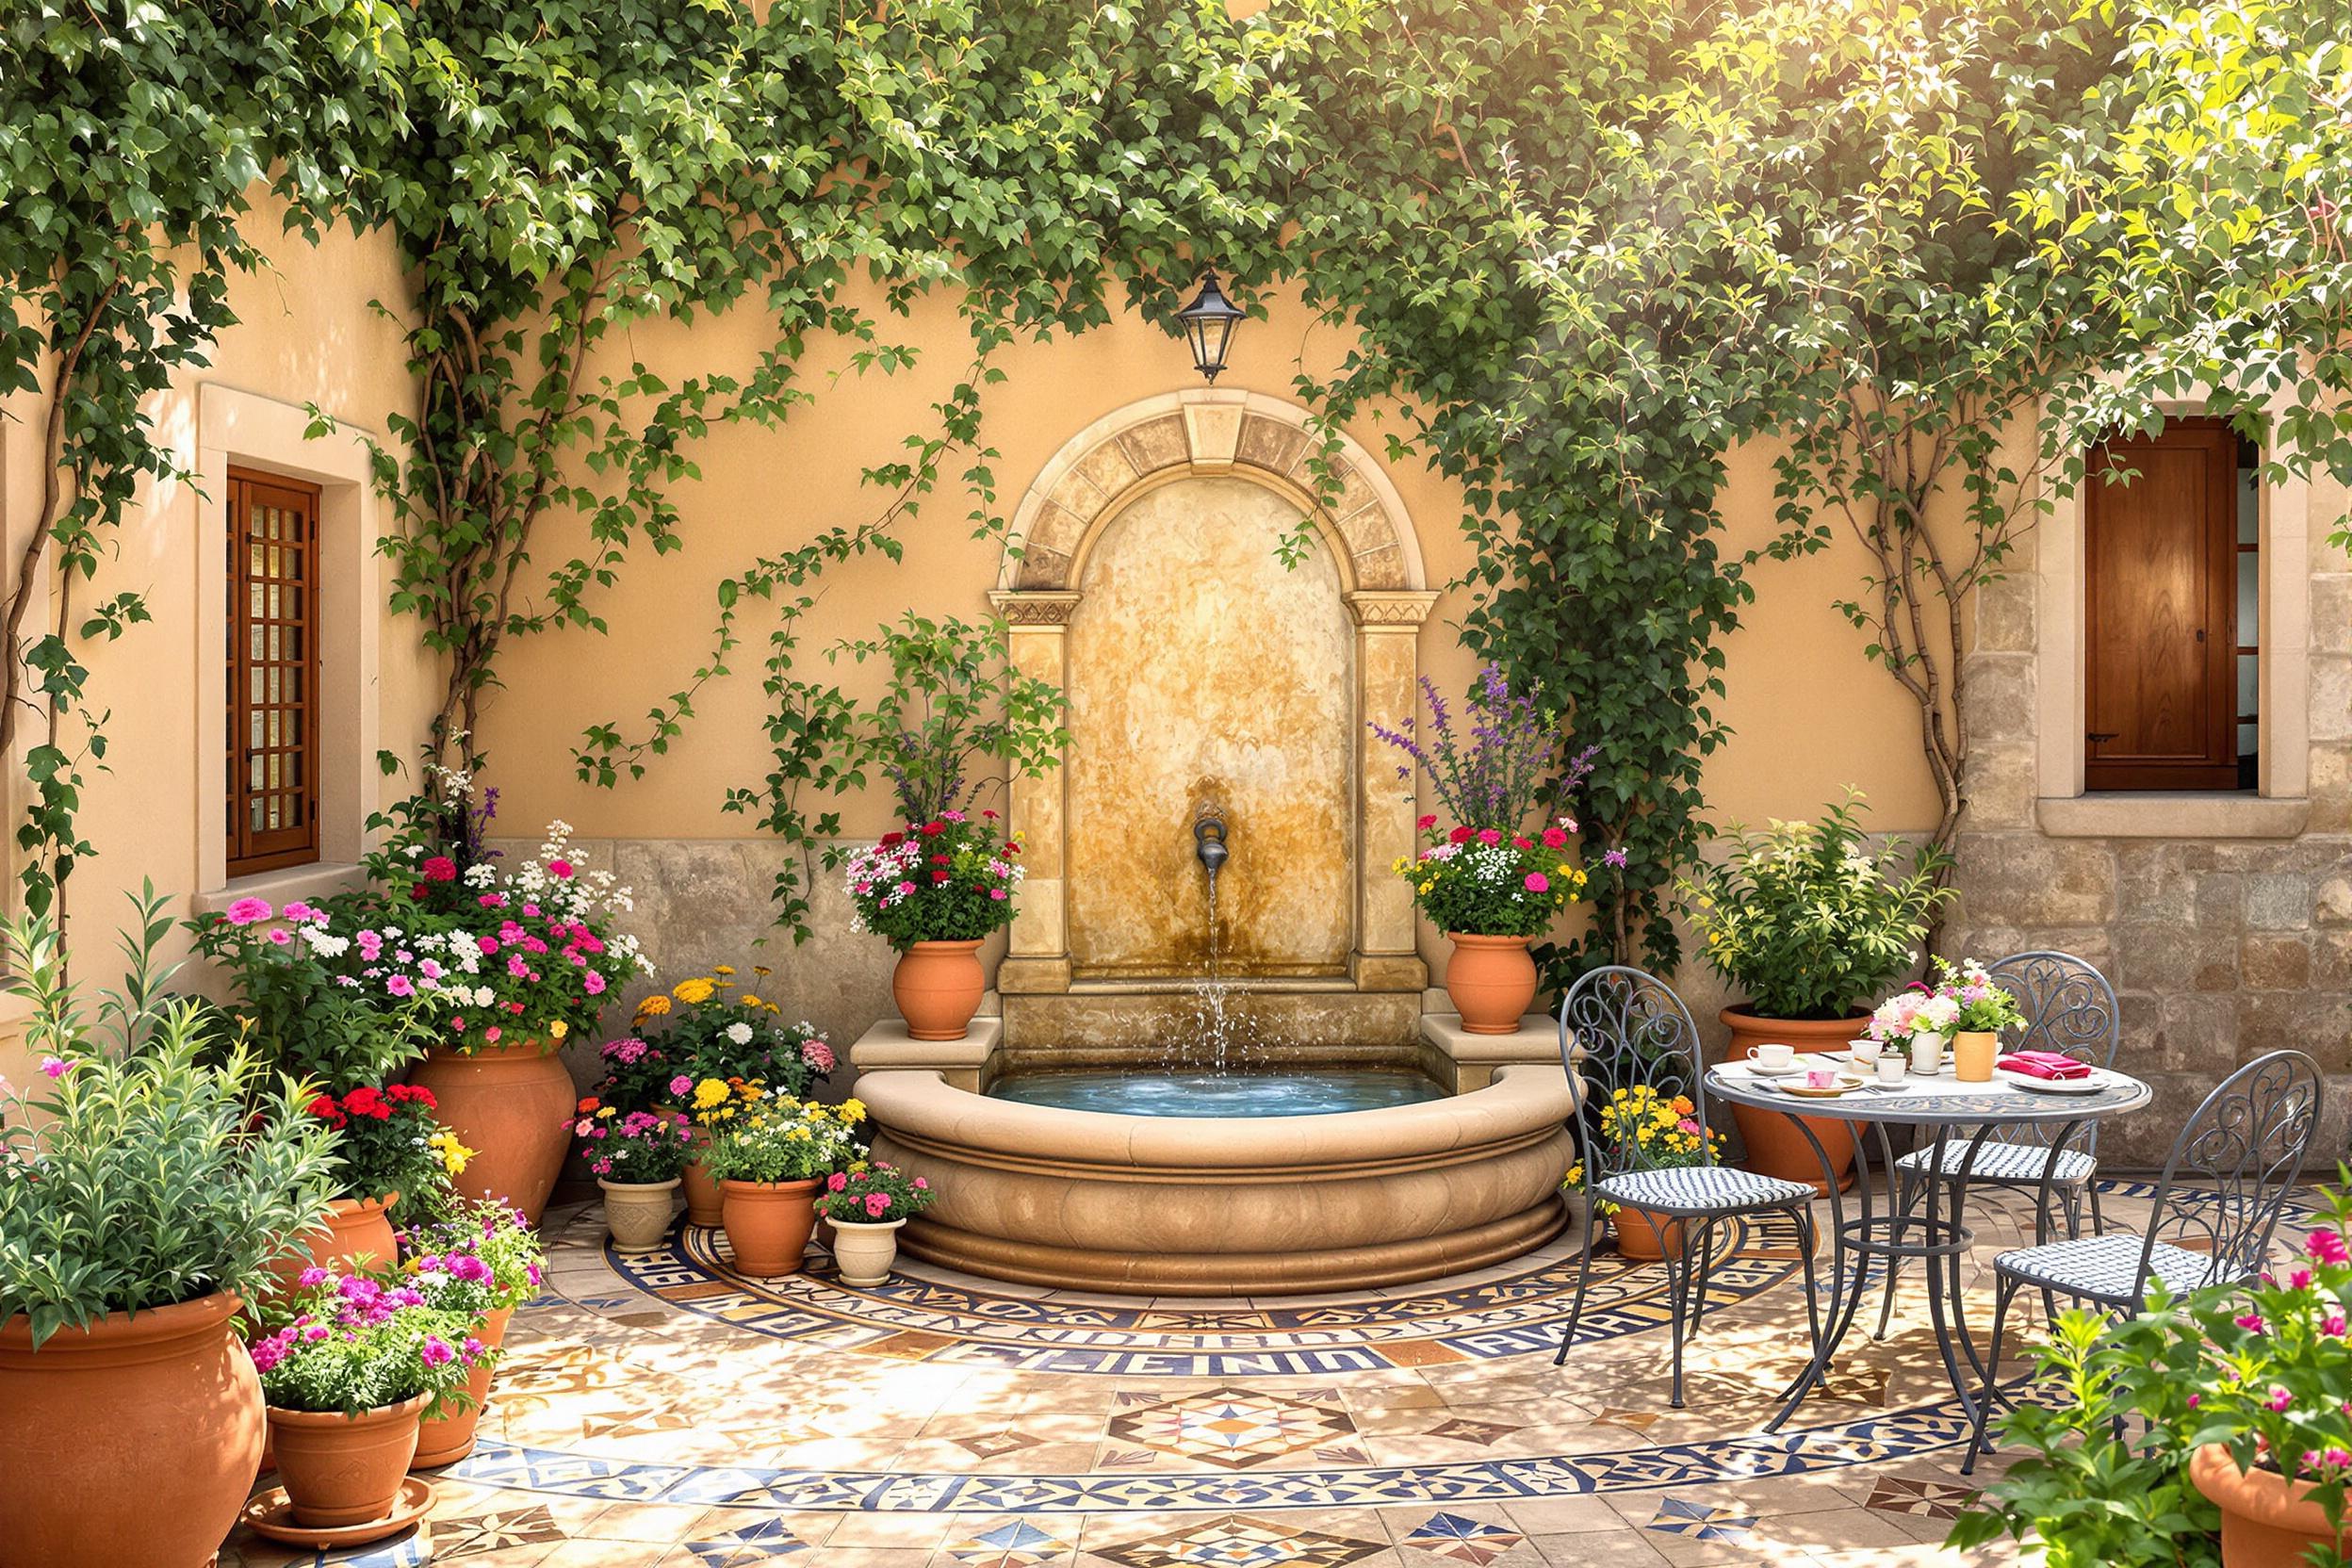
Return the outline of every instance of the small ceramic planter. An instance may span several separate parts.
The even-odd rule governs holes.
[[[882,1283],[891,1272],[897,1249],[897,1233],[906,1221],[900,1219],[878,1223],[855,1223],[835,1218],[828,1223],[833,1233],[832,1248],[841,1283],[857,1286],[870,1286]]]
[[[1961,1031],[1953,1035],[1952,1042],[1955,1080],[1959,1082],[1986,1083],[1992,1080],[1999,1049],[1999,1034],[1992,1031]]]
[[[1468,1033],[1486,1035],[1514,1034],[1537,991],[1538,974],[1527,947],[1530,938],[1448,933],[1453,948],[1445,975],[1445,988],[1462,1019],[1462,1027]]]
[[[682,1184],[679,1178],[653,1184],[621,1184],[598,1178],[598,1185],[603,1191],[607,1223],[614,1247],[624,1252],[639,1252],[656,1249],[666,1238],[673,1219],[674,1196]]]
[[[1611,1217],[1620,1255],[1629,1260],[1643,1261],[1661,1261],[1671,1251],[1679,1256],[1683,1249],[1683,1222],[1677,1219],[1665,1219],[1650,1211],[1620,1207]]]
[[[814,1199],[821,1183],[811,1180],[787,1183],[755,1183],[724,1179],[720,1184],[724,1197],[724,1226],[737,1272],[750,1277],[774,1277],[797,1271],[815,1227]]]
[[[424,1395],[398,1404],[351,1415],[269,1408],[268,1416],[279,1476],[291,1503],[294,1522],[309,1528],[340,1528],[382,1520],[391,1513],[416,1451]]]

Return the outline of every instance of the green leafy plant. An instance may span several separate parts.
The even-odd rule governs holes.
[[[414,1198],[422,1213],[448,1206],[446,1191],[472,1156],[433,1116],[436,1102],[431,1090],[421,1086],[396,1083],[383,1087],[361,1086],[341,1094],[322,1093],[309,1101],[304,1113],[334,1130],[339,1196],[367,1200],[399,1196],[404,1203]]]
[[[22,976],[11,988],[37,1005],[28,1032],[47,1091],[29,1104],[46,1119],[33,1125],[21,1093],[0,1100],[0,1318],[24,1314],[36,1347],[59,1330],[226,1291],[250,1297],[268,1282],[270,1266],[301,1251],[295,1240],[321,1221],[335,1187],[335,1155],[330,1129],[302,1113],[310,1086],[269,1072],[259,1054],[241,1044],[208,1062],[203,1015],[191,1003],[164,1007],[146,1051],[120,1058],[90,1050],[68,988],[57,983],[57,944],[47,920],[36,916],[6,929],[10,958]]]
[[[318,1080],[333,1091],[380,1084],[425,1053],[435,1012],[446,1010],[446,1002],[431,987],[417,988],[413,972],[405,997],[376,985],[357,985],[359,965],[351,961],[357,935],[373,927],[355,912],[332,904],[324,908],[296,899],[275,912],[260,900],[242,900],[236,908],[186,922],[195,950],[234,978],[237,998],[224,1012],[286,1071]]]
[[[760,1101],[746,1116],[722,1125],[703,1156],[704,1169],[713,1180],[768,1184],[808,1181],[848,1167],[863,1154],[851,1130],[860,1112],[854,1101],[835,1109],[817,1103],[770,1098]]]
[[[609,1081],[595,1091],[601,1102],[629,1109],[689,1104],[694,1083],[743,1080],[789,1098],[806,1098],[832,1073],[838,1059],[825,1034],[807,1021],[785,1023],[779,1004],[760,994],[773,972],[754,965],[754,989],[738,984],[734,968],[719,964],[707,973],[679,980],[667,993],[652,992],[638,1004],[633,1026],[641,1040],[624,1040],[605,1046]],[[676,1086],[681,1074],[689,1081],[686,1089]]]
[[[847,1170],[835,1171],[826,1178],[825,1189],[815,1201],[818,1212],[832,1222],[853,1224],[883,1224],[902,1221],[926,1211],[938,1197],[925,1177],[915,1176],[886,1161],[854,1163]]]
[[[1861,793],[1850,791],[1846,801],[1830,806],[1818,823],[1775,822],[1759,833],[1733,824],[1723,832],[1730,853],[1675,883],[1708,966],[1744,992],[1748,1008],[1764,1017],[1794,1020],[1844,1018],[1918,963],[1930,919],[1954,893],[1936,883],[1949,858],[1925,844],[1909,854],[1900,839],[1872,851],[1859,821]]]

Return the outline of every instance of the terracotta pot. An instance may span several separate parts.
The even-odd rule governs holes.
[[[388,1266],[397,1262],[397,1239],[389,1213],[400,1198],[397,1193],[374,1200],[335,1199],[324,1225],[302,1235],[308,1253],[272,1266],[271,1273],[278,1282],[267,1298],[275,1302],[298,1289],[299,1275],[311,1266],[345,1272],[372,1266]]]
[[[986,976],[976,956],[979,939],[953,941],[916,941],[901,955],[893,972],[891,991],[912,1038],[928,1040],[962,1039],[986,988]]]
[[[1684,1246],[1684,1224],[1679,1219],[1663,1219],[1653,1212],[1621,1206],[1611,1217],[1620,1255],[1627,1259],[1641,1261],[1660,1261],[1671,1251],[1679,1257]]]
[[[1783,1113],[1736,1104],[1732,1108],[1744,1148],[1746,1168],[1781,1179],[1805,1182],[1823,1197],[1828,1191],[1821,1179],[1821,1163],[1809,1143]],[[1837,1020],[1775,1020],[1727,1007],[1717,1015],[1732,1033],[1723,1060],[1741,1060],[1753,1055],[1756,1044],[1775,1041],[1793,1045],[1799,1054],[1838,1052],[1867,1025],[1867,1015]],[[1830,1118],[1809,1117],[1802,1119],[1829,1156],[1839,1188],[1850,1186],[1855,1143],[1867,1125]]]
[[[253,1363],[229,1325],[242,1303],[234,1295],[217,1294],[188,1302],[105,1317],[86,1328],[61,1330],[32,1350],[29,1322],[21,1315],[0,1322],[0,1557],[12,1568],[205,1568],[233,1527],[255,1475],[264,1442],[264,1400]]]
[[[1999,1053],[1999,1035],[1992,1031],[1963,1031],[1953,1034],[1952,1045],[1956,1082],[1989,1083],[1994,1076],[1994,1064]]]
[[[420,1416],[427,1401],[424,1396],[350,1417],[337,1412],[319,1413],[269,1408],[268,1414],[281,1483],[287,1489],[294,1523],[310,1528],[336,1528],[373,1522],[389,1515],[418,1446]]]
[[[820,1182],[813,1180],[773,1184],[725,1180],[720,1183],[724,1196],[724,1227],[738,1273],[755,1277],[776,1276],[797,1271],[813,1232],[815,1219],[813,1204]]]
[[[901,1219],[880,1223],[858,1223],[837,1220],[828,1222],[832,1234],[832,1249],[841,1283],[861,1287],[880,1284],[889,1277],[895,1260],[898,1232],[906,1222]]]
[[[1537,971],[1527,950],[1530,938],[1447,933],[1453,948],[1445,975],[1445,988],[1460,1015],[1464,1031],[1485,1035],[1509,1035],[1517,1031],[1537,989]]]
[[[723,1221],[723,1200],[718,1182],[708,1174],[698,1152],[685,1167],[682,1182],[686,1203],[686,1222],[694,1226],[718,1227]],[[697,1150],[708,1146],[710,1135],[708,1129],[696,1128],[694,1135]]]
[[[433,1468],[454,1462],[470,1455],[475,1445],[478,1425],[483,1413],[496,1369],[487,1361],[470,1369],[468,1390],[473,1402],[466,1408],[421,1422],[416,1456],[409,1464],[411,1469]],[[476,1331],[476,1337],[492,1349],[501,1346],[514,1309],[509,1307],[494,1310]]]
[[[2290,1482],[2281,1475],[2265,1469],[2242,1472],[2227,1447],[2216,1444],[2201,1446],[2189,1459],[2188,1473],[2193,1485],[2222,1511],[2221,1552],[2225,1568],[2287,1568],[2307,1562],[2308,1548],[2332,1544],[2339,1560],[2352,1547],[2352,1530],[2331,1535],[2322,1504],[2311,1498],[2311,1482]]]
[[[681,1184],[680,1177],[655,1184],[617,1184],[599,1178],[597,1184],[603,1191],[608,1230],[616,1248],[625,1252],[641,1252],[659,1247],[667,1236],[673,1218],[675,1195]]]
[[[457,1184],[467,1196],[488,1195],[506,1200],[536,1226],[560,1171],[569,1143],[576,1099],[571,1077],[560,1059],[539,1042],[528,1041],[486,1048],[468,1055],[435,1048],[412,1072],[412,1081],[432,1089],[437,1100],[436,1119],[477,1153]]]

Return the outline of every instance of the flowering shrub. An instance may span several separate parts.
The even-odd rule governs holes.
[[[322,1093],[310,1100],[305,1112],[335,1131],[340,1192],[347,1198],[376,1199],[400,1194],[422,1198],[433,1188],[461,1174],[473,1153],[432,1119],[437,1102],[430,1090],[420,1086],[398,1084],[382,1088],[363,1086],[341,1094]]]
[[[1586,874],[1564,858],[1575,822],[1564,817],[1542,829],[1537,838],[1495,828],[1460,825],[1441,834],[1435,816],[1424,816],[1419,823],[1428,843],[1416,858],[1398,858],[1392,869],[1412,883],[1416,905],[1437,927],[1449,933],[1493,936],[1533,936],[1542,934],[1585,885]]]
[[[854,929],[874,932],[902,950],[916,941],[979,939],[1012,922],[1013,891],[1022,877],[1017,841],[998,836],[995,811],[982,811],[977,821],[954,808],[933,819],[885,834],[877,844],[852,851],[846,861],[846,883],[856,912]]]
[[[704,1168],[712,1179],[768,1184],[806,1181],[846,1168],[863,1156],[851,1128],[865,1116],[863,1106],[853,1099],[837,1107],[769,1097],[730,1124],[712,1140],[704,1155]]]
[[[1635,1085],[1618,1088],[1598,1107],[1598,1135],[1609,1146],[1606,1168],[1610,1170],[1679,1168],[1705,1165],[1723,1152],[1723,1135],[1709,1129],[1703,1143],[1692,1100],[1684,1095],[1663,1096],[1648,1085]],[[1580,1190],[1586,1179],[1585,1162],[1580,1158],[1568,1169],[1562,1186]],[[1604,1200],[1595,1205],[1603,1214],[1613,1214],[1618,1206]]]
[[[693,1152],[691,1123],[682,1112],[668,1109],[621,1111],[589,1098],[580,1102],[580,1115],[573,1128],[582,1156],[593,1175],[616,1184],[653,1184],[678,1179]]]
[[[427,1418],[448,1413],[468,1402],[467,1375],[487,1351],[473,1332],[474,1321],[461,1314],[433,1307],[414,1285],[364,1274],[341,1275],[316,1266],[302,1272],[291,1321],[248,1345],[268,1402],[278,1409],[357,1414],[428,1395]]]
[[[2300,1239],[2295,1260],[2249,1287],[2222,1284],[2173,1298],[2155,1283],[2140,1315],[2120,1321],[2082,1310],[2064,1313],[2037,1356],[2049,1398],[2021,1403],[1999,1423],[2001,1441],[2024,1452],[1955,1525],[1951,1544],[1974,1547],[2001,1536],[2042,1538],[2054,1564],[2114,1565],[2117,1568],[2217,1564],[2217,1511],[2185,1477],[2189,1457],[2207,1443],[2226,1446],[2244,1471],[2259,1468],[2314,1483],[2313,1497],[2341,1523],[2352,1464],[2352,1200],[2341,1188],[2322,1190],[2328,1219]]]
[[[633,1036],[605,1042],[599,1054],[604,1071],[583,1102],[627,1112],[680,1104],[693,1086],[687,1067],[664,1041]]]
[[[1710,967],[1745,993],[1747,1008],[1763,1017],[1790,1020],[1843,1018],[1912,967],[1931,918],[1955,894],[1936,882],[1951,858],[1928,845],[1918,849],[1906,867],[1901,840],[1870,852],[1855,811],[1864,797],[1851,790],[1845,802],[1829,808],[1820,823],[1773,822],[1760,834],[1734,825],[1724,831],[1732,853],[1675,884],[1687,915],[1704,940],[1704,956]]]
[[[936,1196],[923,1177],[912,1176],[888,1162],[855,1163],[845,1171],[835,1171],[826,1178],[825,1188],[816,1201],[817,1211],[835,1223],[879,1224],[904,1220],[927,1209]]]
[[[246,897],[222,911],[187,922],[195,950],[223,967],[235,980],[238,998],[228,1009],[284,1070],[337,1088],[382,1082],[422,1053],[433,1033],[434,1014],[449,1003],[441,983],[456,969],[445,943],[411,944],[390,941],[359,912],[333,900],[323,906],[294,899],[279,909],[258,897]]]
[[[650,994],[638,1005],[636,1032],[657,1045],[671,1072],[653,1100],[619,1100],[598,1091],[608,1102],[633,1107],[653,1103],[685,1104],[695,1082],[739,1078],[794,1098],[806,1096],[835,1069],[837,1059],[825,1035],[809,1022],[784,1023],[777,1004],[754,989],[738,987],[733,968],[721,964],[708,973],[680,980],[668,993]],[[755,966],[754,976],[763,983],[771,972]],[[682,1087],[674,1081],[681,1074],[690,1081]]]
[[[458,1313],[477,1322],[496,1311],[516,1307],[535,1294],[543,1275],[544,1254],[538,1234],[516,1210],[498,1200],[469,1203],[450,1217],[403,1231],[400,1237],[403,1280],[433,1307]]]
[[[1446,703],[1427,676],[1419,682],[1429,717],[1426,742],[1410,720],[1401,730],[1367,725],[1382,742],[1404,752],[1411,760],[1397,767],[1397,776],[1410,784],[1416,767],[1427,774],[1439,805],[1459,823],[1511,831],[1527,822],[1544,799],[1560,799],[1590,772],[1598,748],[1587,747],[1560,769],[1555,765],[1560,744],[1556,717],[1539,708],[1533,694],[1513,694],[1499,665],[1489,664],[1481,672],[1464,705],[1470,734],[1466,747],[1458,736]]]

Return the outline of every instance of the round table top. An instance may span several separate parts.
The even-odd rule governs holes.
[[[1775,1086],[1789,1079],[1751,1074],[1744,1063],[1720,1063],[1707,1071],[1707,1094],[1727,1102],[1810,1117],[1913,1125],[2057,1122],[2095,1119],[2137,1109],[2154,1098],[2148,1084],[2113,1069],[2095,1069],[2101,1085],[2094,1093],[2063,1093],[2021,1088],[1998,1074],[1990,1083],[1959,1083],[1948,1060],[1943,1070],[1932,1078],[1910,1077],[1898,1088],[1867,1087],[1832,1099],[1788,1094]]]

